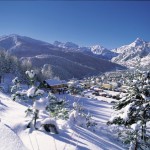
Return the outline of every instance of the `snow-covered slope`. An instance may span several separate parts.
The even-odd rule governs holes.
[[[141,66],[145,66],[150,64],[150,61],[147,60],[150,60],[150,42],[147,42],[139,38],[138,37],[135,41],[128,45],[123,46],[119,48],[117,48],[111,51],[116,52],[120,54],[116,57],[112,58],[112,62],[114,62],[130,67],[134,67],[138,65],[140,65],[136,63],[139,62]]]
[[[28,45],[30,44],[34,45],[32,44],[37,44],[38,46],[43,45],[49,45],[50,47],[50,44],[45,42],[43,42],[39,40],[35,40],[31,38],[27,37],[14,34],[10,34],[12,35],[0,36],[0,47],[5,49],[6,50],[12,52],[17,50],[15,49],[22,47],[20,46],[24,46],[24,44],[28,43]],[[20,51],[22,50],[21,48]]]
[[[18,137],[16,133],[15,133],[6,125],[2,123],[0,123],[0,136],[1,134],[0,139],[0,149],[3,150],[27,150],[24,145],[20,138]]]
[[[90,111],[94,116],[99,125],[95,132],[89,130],[85,128],[80,127],[74,124],[71,129],[66,126],[61,126],[62,122],[58,122],[58,125],[63,128],[59,128],[59,134],[55,135],[56,134],[52,134],[39,130],[35,130],[32,132],[26,128],[27,122],[27,118],[25,118],[25,110],[28,108],[25,104],[12,101],[9,97],[2,93],[0,93],[0,101],[1,99],[0,108],[0,115],[1,119],[0,128],[1,137],[0,144],[0,150],[21,150],[26,149],[25,146],[29,150],[50,150],[48,149],[55,150],[89,150],[87,149],[96,150],[124,150],[123,146],[115,139],[113,137],[108,129],[106,125],[107,120],[109,119],[112,112],[111,108],[112,104],[107,103],[100,100],[84,98],[80,98],[80,103],[85,107],[86,111]],[[72,103],[78,99],[79,97],[74,98],[73,96],[66,95],[66,98]],[[9,144],[7,149],[6,144],[7,140]],[[61,96],[64,97],[64,95]]]

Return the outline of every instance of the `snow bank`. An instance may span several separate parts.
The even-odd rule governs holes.
[[[131,127],[134,131],[136,131],[140,129],[140,125],[136,123],[134,124],[132,124]]]
[[[57,126],[56,120],[53,118],[48,118],[44,119],[41,123],[42,124],[52,124],[56,126]]]
[[[0,149],[3,150],[27,150],[20,139],[11,129],[4,125],[5,124],[0,123],[0,136],[1,134],[0,139]]]

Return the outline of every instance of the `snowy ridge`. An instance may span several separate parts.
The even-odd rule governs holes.
[[[100,45],[94,45],[96,46],[91,46],[91,50],[94,54],[103,56],[103,58],[110,60],[114,57],[116,57],[118,54],[115,52],[109,50]]]
[[[91,46],[91,51],[96,54],[101,54],[104,50],[108,50],[107,49],[100,45],[94,45],[96,46]]]
[[[146,66],[150,64],[150,62],[148,62],[148,59],[150,59],[150,42],[147,42],[139,38],[138,37],[135,41],[128,45],[123,46],[119,48],[117,48],[111,51],[116,52],[120,54],[116,57],[112,58],[112,62],[113,62],[129,67],[135,67],[137,65]],[[137,64],[138,61],[141,64]]]
[[[17,36],[13,36],[13,40],[16,46],[18,46],[22,43],[20,41],[19,43]]]
[[[21,50],[20,46],[21,48],[25,43],[32,44],[30,45],[34,44],[46,46],[50,46],[51,47],[52,45],[46,42],[41,41],[39,40],[35,40],[31,38],[25,36],[21,36],[16,34],[9,34],[11,35],[1,36],[0,37],[0,46],[6,50],[7,51],[13,52],[13,54],[16,50],[17,49],[19,48],[20,52]]]
[[[1,44],[5,46],[5,44],[8,49],[10,51],[21,45],[22,43],[18,40],[19,36],[14,34],[12,34],[8,36],[1,36],[0,38],[0,42],[3,43]],[[5,43],[6,39],[8,42],[9,43]]]
[[[101,58],[107,59],[109,60],[118,55],[117,53],[111,51],[106,48],[104,48],[104,47],[100,45],[96,45],[88,47],[83,47],[71,42],[61,43],[63,42],[55,41],[54,44],[56,46],[67,49],[69,51],[76,51],[86,53],[90,55],[95,54],[93,55],[102,56],[99,58],[103,57]]]
[[[17,45],[21,44],[20,43],[18,40],[18,38],[19,36],[15,34],[12,34],[8,36],[0,36],[0,41],[7,40],[5,39],[12,38],[13,42]]]
[[[63,43],[58,41],[54,41],[56,42],[52,43],[56,46],[63,48],[74,49],[78,49],[79,47],[77,44],[70,42]]]

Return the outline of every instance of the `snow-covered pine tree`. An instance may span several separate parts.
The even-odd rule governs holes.
[[[15,93],[13,94],[12,95],[12,99],[15,100],[29,100],[27,101],[31,103],[31,105],[36,106],[34,107],[30,107],[24,112],[26,112],[26,116],[30,115],[31,116],[32,114],[32,119],[28,125],[28,127],[30,127],[32,122],[34,121],[34,126],[36,129],[36,121],[38,117],[39,109],[37,109],[41,107],[36,107],[37,106],[36,101],[41,98],[44,93],[44,91],[39,89],[38,88],[35,84],[36,82],[36,78],[35,80],[36,72],[35,74],[34,70],[30,70],[32,71],[26,71],[27,76],[28,74],[28,78],[30,81],[31,87],[27,90],[26,91],[24,90],[21,91],[20,85],[20,81],[17,76],[13,81],[12,81],[14,85],[13,87],[12,85],[11,92]]]
[[[16,99],[19,93],[19,98],[22,99],[24,95],[27,97],[25,97],[31,105],[25,112],[26,112],[26,116],[30,116],[31,118],[27,126],[27,128],[37,129],[36,123],[38,118],[39,118],[39,111],[42,115],[43,112],[48,115],[49,114],[45,112],[47,111],[50,112],[51,116],[46,118],[46,122],[44,119],[41,123],[42,126],[42,122],[45,123],[51,123],[51,124],[43,124],[43,125],[47,130],[47,126],[51,128],[51,131],[53,127],[55,129],[55,133],[59,133],[58,132],[56,128],[56,123],[54,124],[52,124],[52,122],[53,118],[56,122],[56,118],[67,119],[68,117],[68,109],[65,107],[63,106],[66,106],[66,101],[62,100],[54,99],[55,96],[53,95],[54,96],[45,97],[44,92],[43,90],[39,89],[39,86],[36,86],[36,79],[34,78],[36,75],[36,74],[34,70],[28,71],[25,73],[28,75],[28,79],[30,79],[31,86],[30,87],[28,90],[22,90],[17,91],[19,88],[19,84],[20,82],[17,76],[13,81],[13,82],[16,86],[12,88],[12,92],[13,91],[17,92],[13,95],[17,95],[15,97]],[[40,118],[40,120],[42,119],[44,118]],[[15,88],[16,87],[18,88]],[[51,117],[52,116],[54,117]]]
[[[36,78],[36,74],[34,70],[30,70],[32,71],[26,71],[26,73],[29,79],[30,83],[31,86],[35,84]]]
[[[13,85],[11,88],[11,91],[12,95],[11,96],[13,101],[20,100],[20,98],[22,98],[25,94],[19,90],[21,90],[20,82],[22,82],[17,78],[19,77],[15,77],[12,81]]]
[[[129,89],[128,94],[117,103],[114,108],[116,109],[116,114],[112,117],[108,123],[109,124],[113,124],[122,125],[126,127],[126,129],[124,130],[126,134],[125,135],[123,131],[120,131],[123,133],[119,135],[122,135],[126,137],[123,138],[125,143],[130,143],[130,150],[144,149],[142,150],[150,149],[150,135],[146,133],[148,132],[147,123],[150,122],[150,72],[144,72],[141,76],[141,72],[137,71],[136,71],[134,75],[134,80],[131,80],[130,88]]]
[[[33,117],[31,121],[28,125],[28,127],[30,127],[33,120],[34,122],[34,126],[36,129],[36,120],[38,119],[39,109],[40,108],[42,108],[38,106],[40,105],[37,105],[38,102],[36,101],[41,98],[44,93],[44,91],[37,88],[35,84],[36,84],[36,74],[34,70],[30,70],[32,71],[26,71],[26,75],[27,74],[30,81],[31,87],[26,91],[27,97],[31,99],[34,107],[31,109],[32,108],[28,108],[26,112],[27,114],[29,113],[30,115],[31,111],[33,113]],[[39,102],[41,105],[43,103]]]
[[[12,93],[20,89],[20,79],[19,81],[18,77],[15,77],[12,81],[13,85],[14,84],[11,88],[11,91]]]
[[[49,93],[48,98],[49,101],[47,106],[46,109],[46,110],[50,112],[50,115],[51,117],[60,118],[65,120],[69,118],[69,109],[68,105],[69,106],[67,101],[64,97],[64,99],[59,99],[55,97],[57,96],[53,95],[55,94]]]

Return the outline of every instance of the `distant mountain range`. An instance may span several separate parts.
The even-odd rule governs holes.
[[[107,49],[100,45],[96,45],[88,47],[81,47],[74,43],[70,42],[63,43],[58,41],[54,41],[56,42],[52,43],[56,46],[63,48],[64,48],[69,51],[75,51],[85,53],[89,55],[90,55],[104,59],[109,60],[113,59],[112,58],[117,56],[118,55],[117,53]]]
[[[69,51],[76,51],[80,52],[85,53],[91,56],[94,56],[108,60],[109,60],[118,64],[125,66],[129,68],[138,66],[145,67],[150,65],[150,42],[147,42],[142,39],[138,38],[135,41],[128,45],[125,45],[115,49],[109,50],[100,45],[98,45],[87,47],[81,47],[71,42],[64,43],[56,41],[54,43],[56,46],[67,49]]]
[[[106,49],[101,46],[85,47],[80,47],[76,44],[70,42],[64,43],[59,42],[57,41],[52,44],[43,41],[37,40],[28,37],[12,34],[14,35],[5,36],[1,36],[0,39],[0,49],[3,50],[7,51],[12,54],[18,57],[21,61],[26,60],[30,61],[33,65],[42,69],[44,67],[48,65],[50,65],[55,76],[59,76],[62,79],[68,79],[73,77],[80,78],[84,77],[85,76],[94,75],[108,71],[110,71],[118,69],[124,69],[126,68],[122,66],[117,64],[104,59],[104,55],[105,56],[107,57],[105,59],[111,59],[114,54],[114,56],[119,55],[115,52],[112,52]]]

